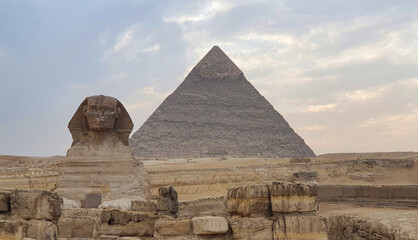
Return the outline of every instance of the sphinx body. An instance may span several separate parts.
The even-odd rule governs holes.
[[[150,188],[147,179],[147,175],[142,163],[135,159],[128,144],[128,137],[133,128],[132,121],[123,105],[116,98],[100,95],[88,97],[82,102],[68,125],[73,141],[71,148],[67,152],[67,158],[59,165],[60,173],[55,191],[62,197],[74,201],[82,207],[96,207],[103,202],[107,202],[121,199],[130,200],[145,200],[150,198]]]

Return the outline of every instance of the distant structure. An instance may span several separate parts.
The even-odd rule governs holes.
[[[307,146],[302,138],[296,134],[286,121],[273,107],[252,85],[245,77],[243,73],[218,46],[214,46],[194,68],[176,90],[170,95],[165,100],[129,140],[135,156],[162,158],[229,156],[237,157],[298,158],[315,156],[314,152]]]

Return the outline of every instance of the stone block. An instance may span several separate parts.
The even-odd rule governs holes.
[[[155,222],[154,229],[156,234],[163,236],[170,236],[188,234],[190,233],[190,220],[189,218],[181,219],[176,219],[160,218],[162,219],[157,219]]]
[[[308,180],[313,180],[318,178],[318,173],[313,171],[300,171],[293,174],[293,176],[297,178]]]
[[[143,238],[135,237],[128,237],[124,236],[126,237],[118,237],[117,240],[145,240]]]
[[[94,208],[88,209],[82,208],[79,208],[75,209],[62,209],[62,213],[61,218],[68,217],[76,217],[76,216],[80,217],[84,217],[88,216],[88,217],[100,219],[102,214],[103,209],[92,209]]]
[[[314,197],[306,196],[272,196],[271,198],[272,210],[274,213],[285,213],[300,212],[298,213],[305,212],[314,212],[318,209],[318,205]]]
[[[260,215],[270,215],[270,209],[269,190],[267,185],[253,185],[249,186],[228,189],[226,205],[227,211],[232,215],[237,215],[245,217]]]
[[[226,233],[229,229],[228,221],[223,217],[209,216],[206,216],[202,217],[196,217],[192,218],[191,222],[192,224],[193,234],[200,235],[205,235],[222,234]]]
[[[0,213],[4,212],[8,212],[10,208],[10,193],[6,192],[0,192]]]
[[[409,236],[404,233],[395,230],[391,227],[378,221],[365,217],[345,215],[335,215],[327,217],[327,230],[329,239],[366,239],[370,240],[393,239],[416,239],[416,235],[411,235]]]
[[[138,212],[130,211],[125,211],[112,209],[102,211],[101,222],[102,222],[100,232],[105,235],[131,236],[153,236],[154,232],[154,224],[156,216],[157,215]]]
[[[120,237],[119,236],[113,235],[108,235],[102,234],[104,235],[100,235],[99,239],[102,240],[116,240]]]
[[[133,199],[131,198],[120,198],[122,199],[117,199],[103,202],[103,203],[99,205],[99,208],[105,209],[109,208],[111,209],[130,210],[131,208],[131,203]]]
[[[418,190],[417,186],[408,186],[396,187],[397,186],[393,187],[393,198],[401,198],[414,199],[418,199]]]
[[[309,196],[313,197],[317,195],[318,193],[318,184],[312,183],[299,183],[279,182],[273,182],[272,185],[269,185],[270,195],[273,196]]]
[[[132,211],[126,211],[115,209],[106,209],[102,211],[101,218],[101,222],[103,223],[124,225],[128,224],[130,222],[145,222],[151,220],[155,221],[156,215],[154,214],[144,213]]]
[[[156,210],[156,204],[152,202],[140,201],[132,201],[131,204],[131,211],[135,211],[150,212],[155,212]]]
[[[61,207],[60,207],[62,200],[58,195],[58,194],[43,190],[15,190],[11,195],[10,200],[11,214],[24,219],[27,220],[33,219],[38,220],[57,220],[61,215]]]
[[[318,207],[317,202],[315,198],[318,192],[317,184],[299,183],[289,183],[275,182],[269,186],[270,192],[270,199],[273,213],[280,213],[303,212],[315,212]]]
[[[27,237],[29,238],[47,240],[53,240],[57,239],[58,235],[58,231],[56,225],[50,221],[38,220],[30,220],[29,222],[28,220]]]
[[[233,238],[239,240],[273,240],[273,221],[266,218],[261,217],[251,218],[243,218],[233,217],[228,219],[228,221],[233,233]]]
[[[344,198],[355,198],[359,196],[358,186],[343,186],[343,194]]]
[[[284,239],[289,240],[328,240],[327,230],[326,225],[324,220],[319,217],[315,216],[291,216],[289,215],[280,217],[276,222],[274,222],[273,228],[274,240],[280,240]]]
[[[60,238],[86,238],[93,239],[94,237],[94,232],[98,230],[98,224],[95,219],[87,217],[63,217],[65,218],[60,218],[57,224],[58,229]]]
[[[62,210],[67,209],[78,209],[82,206],[80,204],[73,200],[65,198],[62,198],[63,200]]]
[[[25,238],[26,237],[27,227],[28,229],[27,223],[14,221],[0,220],[0,239],[11,239],[9,240],[16,239],[16,240]]]
[[[163,187],[159,189],[159,194],[157,202],[156,207],[158,211],[166,211],[172,213],[172,214],[177,213],[179,206],[178,201],[178,197],[177,193],[174,188],[172,186],[168,187]]]
[[[119,225],[111,224],[113,225],[105,224],[101,224],[101,226],[100,233],[106,235],[128,236],[146,236],[150,237],[154,235],[154,222],[149,221],[147,222],[131,222],[125,225]]]
[[[327,200],[331,200],[341,198],[344,196],[344,191],[342,187],[337,185],[321,185],[319,186],[318,187],[318,193],[317,197],[318,199],[326,201]]]
[[[229,215],[226,211],[226,198],[224,196],[216,198],[205,198],[191,201],[183,202],[179,202],[179,210],[176,216],[186,217],[209,216],[223,216],[225,217]]]
[[[101,194],[89,193],[90,194],[86,194],[85,203],[85,208],[98,208],[99,206],[102,202],[102,196]]]

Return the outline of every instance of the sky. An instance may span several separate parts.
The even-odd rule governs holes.
[[[418,0],[317,0],[237,0],[191,1],[155,0],[151,1],[129,0],[56,1],[52,0],[25,1],[1,0],[0,6],[0,154],[38,156],[65,155],[73,140],[66,126],[79,105],[86,96],[101,94],[115,97],[123,103],[135,123],[135,132],[169,94],[173,92],[193,67],[214,45],[218,45],[237,65],[248,79],[316,153],[349,152],[418,151]]]

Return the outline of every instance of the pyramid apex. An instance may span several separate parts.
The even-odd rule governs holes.
[[[217,79],[234,78],[239,76],[242,72],[228,56],[223,52],[219,46],[215,45],[210,50],[199,62],[192,71],[192,73],[196,73],[202,77],[206,79]]]

